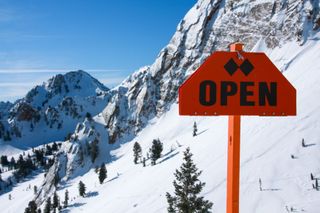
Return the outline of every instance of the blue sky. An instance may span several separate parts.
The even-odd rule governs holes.
[[[197,0],[70,0],[0,0],[0,101],[14,100],[25,95],[27,91],[35,85],[41,83],[57,73],[63,73],[69,70],[84,69],[110,87],[115,86],[131,73],[140,67],[152,63],[161,49],[167,44],[175,31],[179,22],[190,8],[195,4]]]

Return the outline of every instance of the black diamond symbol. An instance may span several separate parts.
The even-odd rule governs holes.
[[[237,70],[239,68],[235,61],[232,59],[230,59],[224,66],[225,70],[231,75],[233,75]]]
[[[240,66],[241,71],[247,76],[249,75],[254,68],[252,64],[251,64],[249,60],[246,59]]]

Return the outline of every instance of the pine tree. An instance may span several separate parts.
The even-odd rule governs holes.
[[[85,116],[89,121],[92,121],[93,120],[91,115],[88,111]]]
[[[90,150],[91,160],[93,164],[94,162],[97,157],[99,153],[98,141],[99,143],[98,139],[96,139],[91,143],[90,148]]]
[[[64,208],[66,208],[68,205],[69,197],[69,193],[67,189],[65,192],[65,196],[63,204],[64,204]]]
[[[156,164],[156,160],[160,158],[161,156],[161,154],[163,150],[163,145],[159,139],[154,139],[153,142],[152,147],[150,149],[151,157],[150,155],[151,160],[151,164],[154,165]]]
[[[30,201],[28,205],[28,208],[26,210],[28,209],[29,210],[28,213],[30,212],[31,213],[37,213],[37,206],[35,201]]]
[[[9,163],[8,159],[6,155],[2,155],[4,156],[1,156],[0,161],[3,167],[4,166],[8,166],[9,164]]]
[[[56,142],[54,142],[52,146],[52,151],[54,151],[54,152],[58,151],[58,146]]]
[[[193,129],[193,137],[197,136],[197,131],[198,131],[196,122],[194,122]]]
[[[168,213],[176,213],[175,208],[176,198],[172,197],[169,193],[166,193],[167,200],[168,204],[168,208],[167,209]]]
[[[107,170],[104,163],[102,163],[100,168],[99,171],[99,181],[101,185],[103,182],[107,177]]]
[[[51,198],[49,197],[46,202],[44,209],[44,211],[42,212],[46,213],[50,213],[51,211]]]
[[[146,159],[147,158],[143,157],[143,161],[142,164],[143,162],[143,167],[147,166],[146,165]]]
[[[56,173],[53,180],[55,182],[53,182],[55,186],[57,186],[60,180],[60,178],[58,174],[59,173]]]
[[[54,192],[53,199],[53,204],[52,205],[53,209],[55,209],[59,207],[60,206],[59,199],[59,198],[56,192]]]
[[[45,151],[45,155],[48,156],[48,155],[52,155],[52,147],[50,145],[46,145]]]
[[[12,169],[14,168],[15,169],[17,167],[15,159],[12,157],[11,157],[9,166],[11,170]]]
[[[34,194],[37,194],[38,190],[37,186],[35,185],[34,184],[33,191],[34,189]]]
[[[86,193],[85,194],[86,189],[85,185],[81,180],[79,183],[79,195],[83,197],[84,197]]]
[[[180,168],[180,170],[176,170],[175,174],[176,180],[172,181],[175,188],[175,196],[173,196],[168,193],[166,193],[167,200],[168,204],[168,212],[173,213],[173,212],[188,213],[206,213],[210,212],[213,204],[209,201],[203,199],[205,198],[199,196],[199,194],[202,190],[205,184],[198,179],[202,172],[198,170],[192,159],[192,154],[188,147],[184,153],[184,161]]]
[[[27,206],[24,212],[25,213],[30,213],[30,208],[28,207]]]
[[[135,142],[133,147],[134,157],[134,163],[137,164],[139,159],[141,158],[142,150],[140,144],[137,142]]]

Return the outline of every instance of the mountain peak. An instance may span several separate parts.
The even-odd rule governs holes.
[[[101,95],[110,90],[96,79],[86,72],[82,70],[77,71],[71,71],[64,74],[57,74],[41,85],[36,86],[31,90],[27,94],[23,100],[29,103],[34,107],[40,107],[43,105],[43,101],[51,102],[51,100],[60,99],[68,96],[77,97],[88,97],[92,96]]]
[[[68,93],[74,91],[81,90],[83,87],[87,92],[89,88],[90,89],[98,89],[102,91],[106,91],[110,90],[106,87],[96,79],[86,72],[82,70],[77,70],[79,71],[72,71],[68,72],[65,74],[58,74],[55,76],[51,78],[46,82],[44,84],[45,88],[49,91],[55,93],[61,93],[64,89],[64,92]],[[81,91],[81,94],[83,94],[83,91]]]

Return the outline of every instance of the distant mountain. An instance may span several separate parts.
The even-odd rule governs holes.
[[[74,131],[77,123],[83,121],[86,116],[92,116],[100,112],[105,106],[109,99],[107,93],[110,90],[97,80],[84,71],[80,70],[66,73],[65,75],[59,74],[53,77],[41,85],[36,86],[31,90],[27,94],[24,98],[17,100],[14,104],[8,103],[0,103],[0,111],[2,116],[0,122],[0,140],[13,143],[19,147],[30,147],[58,140],[65,140],[66,136]]]

